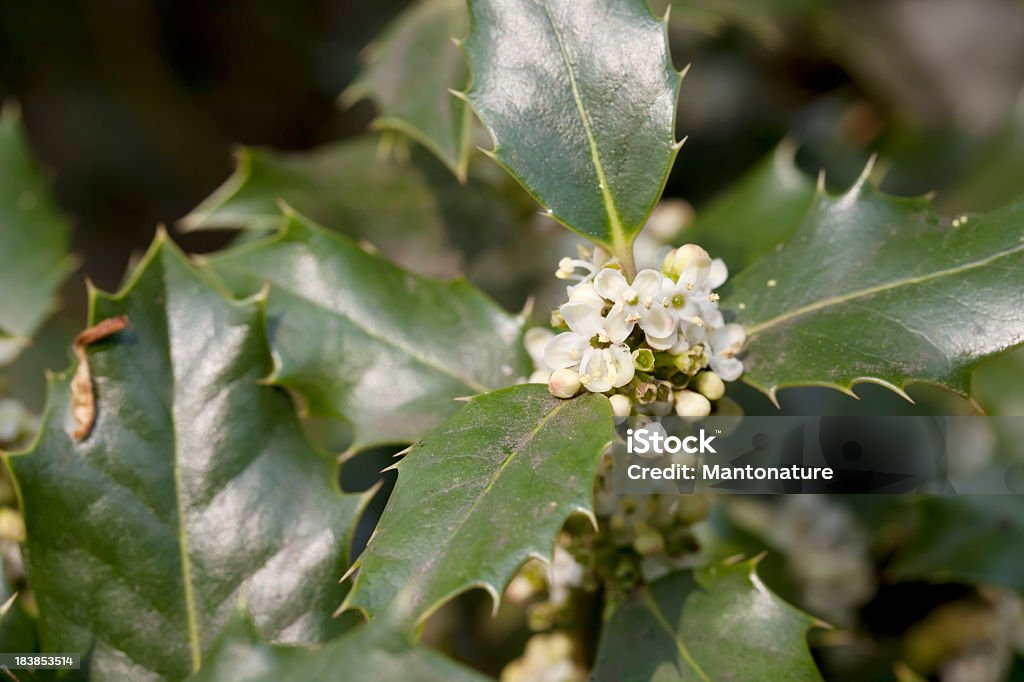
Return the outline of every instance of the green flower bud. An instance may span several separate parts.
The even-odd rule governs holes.
[[[705,396],[708,400],[713,401],[721,399],[725,393],[724,381],[715,373],[711,371],[704,371],[696,375],[690,385],[697,391]]]
[[[634,351],[632,354],[633,363],[635,368],[641,371],[648,372],[654,369],[655,363],[654,353],[649,349],[644,348]]]

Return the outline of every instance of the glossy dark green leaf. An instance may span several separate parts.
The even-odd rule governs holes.
[[[548,558],[557,532],[573,512],[590,513],[593,482],[599,458],[613,436],[609,402],[603,395],[589,394],[567,401],[552,397],[544,385],[526,384],[477,397],[430,434],[398,464],[398,481],[373,538],[356,563],[361,568],[345,606],[360,609],[374,618],[396,603],[410,619],[421,621],[446,600],[475,586],[488,590],[497,606],[499,595],[522,563],[532,556]]]
[[[4,108],[0,116],[0,293],[0,364],[11,361],[53,309],[55,295],[61,283],[74,266],[68,255],[69,229],[66,221],[54,207],[49,188],[42,175],[33,163],[15,108]]]
[[[19,485],[27,529],[26,557],[29,580],[38,599],[42,640],[46,651],[83,653],[93,680],[181,680],[194,670],[240,598],[246,598],[263,637],[280,642],[308,643],[326,640],[345,626],[330,616],[346,591],[337,578],[346,568],[350,533],[363,496],[342,495],[336,485],[336,463],[307,444],[287,393],[261,383],[272,369],[262,301],[231,302],[210,286],[161,235],[123,292],[114,296],[95,292],[91,301],[91,322],[127,314],[131,327],[88,348],[98,408],[95,426],[81,443],[71,439],[76,426],[70,410],[70,372],[52,378],[42,431],[32,451],[9,459]]]
[[[635,596],[618,608],[604,628],[592,677],[593,682],[667,682],[725,680],[821,680],[806,643],[806,632],[820,623],[781,600],[762,583],[755,571],[756,562],[748,561],[729,565],[716,565],[691,571],[679,571],[642,588]]]
[[[268,281],[270,285],[268,304],[272,330],[271,341],[278,364],[272,379],[305,395],[314,414],[340,417],[352,423],[357,447],[414,441],[459,409],[455,399],[508,385],[529,373],[521,341],[523,319],[505,312],[464,280],[446,283],[413,275],[362,249],[350,241],[292,214],[281,232],[270,239],[237,248],[210,259],[209,264],[238,294],[252,294]]]
[[[213,194],[180,222],[186,230],[229,228],[275,229],[282,224],[281,200],[325,226],[373,244],[387,257],[412,271],[437,276],[451,276],[466,266],[457,247],[480,240],[482,235],[513,233],[521,218],[521,210],[484,178],[474,178],[464,187],[444,167],[428,154],[415,154],[403,164],[381,153],[379,138],[367,137],[332,144],[304,153],[284,153],[258,148],[244,148],[238,151],[236,172]]]
[[[685,241],[700,244],[715,257],[722,258],[732,272],[738,272],[756,260],[773,252],[783,244],[799,226],[811,205],[815,192],[815,183],[794,165],[795,145],[784,141],[771,155],[761,161],[736,183],[697,211],[696,219],[685,230],[682,237]]]
[[[857,382],[875,382],[902,393],[904,387],[915,382],[933,383],[967,396],[971,370],[985,359],[1024,343],[1024,307],[1020,306],[1024,251],[1024,201],[990,213],[952,220],[937,215],[926,199],[899,199],[883,195],[868,183],[861,181],[841,196],[818,195],[802,226],[783,249],[757,262],[734,279],[721,298],[748,330],[744,380],[771,396],[785,386],[822,385],[849,392]]]
[[[1024,593],[1024,573],[1021,569],[1020,548],[1024,542],[1024,497],[1017,495],[931,496],[917,501],[918,525],[909,541],[894,558],[889,568],[893,577],[901,579],[926,579],[938,581],[961,581],[974,584],[998,584]],[[1018,465],[1016,475],[1019,482],[1024,480],[1024,471]]]
[[[403,12],[365,51],[366,63],[363,74],[343,95],[343,101],[350,103],[365,98],[372,99],[379,114],[372,124],[378,130],[393,130],[409,136],[432,151],[461,179],[465,179],[468,166],[473,119],[471,110],[449,90],[462,90],[467,84],[468,71],[463,57],[452,40],[465,34],[467,21],[466,0],[419,0]]]
[[[606,245],[623,258],[659,198],[678,149],[674,129],[676,102],[682,78],[672,67],[664,23],[653,17],[644,0],[470,0],[470,33],[464,44],[472,74],[467,98],[491,134],[494,143],[493,156],[562,223],[586,237]]]
[[[189,682],[271,682],[292,681],[325,682],[346,680],[376,682],[484,682],[487,678],[449,660],[424,646],[417,645],[409,634],[389,628],[387,622],[375,622],[358,627],[340,638],[320,647],[300,648],[269,645],[261,641],[249,622],[237,614],[230,622],[216,644],[212,648],[201,669]]]

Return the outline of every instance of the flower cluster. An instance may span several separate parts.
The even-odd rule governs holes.
[[[722,398],[725,381],[737,380],[744,368],[737,355],[745,340],[745,332],[739,324],[726,324],[715,291],[728,278],[725,264],[719,259],[712,260],[705,250],[691,243],[672,250],[665,256],[660,270],[643,269],[630,279],[618,263],[600,248],[561,260],[555,276],[576,282],[567,287],[567,301],[552,313],[552,325],[562,333],[540,328],[528,331],[525,342],[537,368],[529,381],[547,383],[553,396],[568,398],[583,390],[609,395],[616,417],[642,413],[666,415],[673,410],[684,417],[708,416],[712,401]]]

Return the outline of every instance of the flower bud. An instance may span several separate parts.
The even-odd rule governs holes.
[[[713,401],[719,400],[724,396],[725,390],[724,382],[717,374],[711,371],[705,371],[696,375],[691,385],[694,389],[705,396],[708,400]]]
[[[676,357],[673,364],[681,373],[691,376],[701,369],[706,363],[703,346],[699,345],[692,347]]]
[[[613,416],[617,418],[622,418],[627,417],[631,414],[632,408],[632,403],[627,396],[620,394],[617,394],[610,396],[609,400],[612,408]]]
[[[580,376],[578,372],[569,368],[557,369],[552,373],[548,383],[549,390],[555,397],[567,399],[573,397],[581,388]]]
[[[654,369],[655,361],[653,352],[650,349],[642,348],[633,352],[632,356],[634,367],[640,371],[649,372]]]
[[[698,419],[709,416],[711,409],[711,405],[708,399],[699,393],[684,389],[676,392],[674,401],[676,414],[683,418]]]
[[[662,266],[662,272],[672,279],[677,281],[681,275],[689,270],[695,274],[702,273],[706,276],[711,266],[711,260],[707,251],[695,244],[686,244],[669,252],[664,259]]]

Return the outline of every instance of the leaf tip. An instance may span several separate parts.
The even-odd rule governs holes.
[[[850,190],[851,194],[859,193],[869,181],[873,173],[878,162],[878,153],[872,153],[868,159],[861,173]]]

